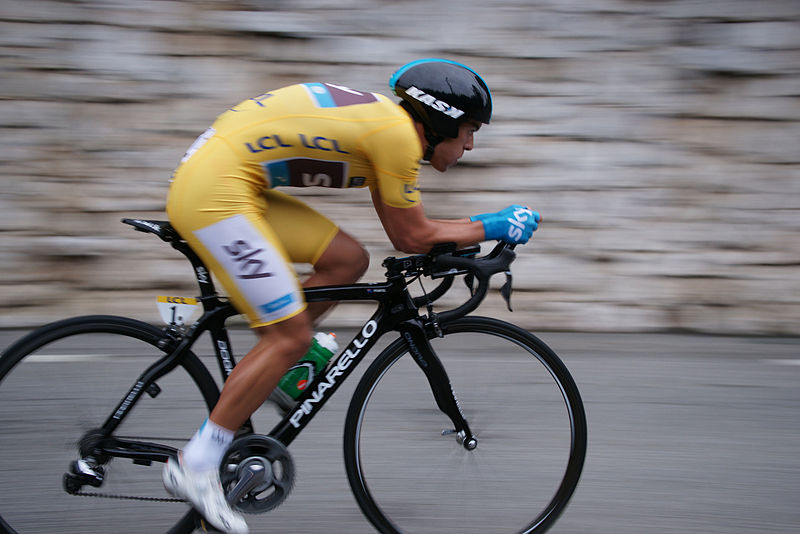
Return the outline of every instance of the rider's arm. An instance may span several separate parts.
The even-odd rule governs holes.
[[[427,218],[421,203],[402,208],[390,206],[383,202],[379,190],[375,189],[372,193],[372,201],[383,226],[393,246],[398,250],[405,253],[427,253],[436,243],[455,242],[460,249],[484,240],[484,228],[480,221],[471,222],[467,219],[453,220],[436,220]]]

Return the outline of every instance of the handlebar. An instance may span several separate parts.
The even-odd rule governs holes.
[[[470,298],[458,307],[437,314],[442,321],[461,317],[475,310],[485,297],[491,276],[504,271],[510,276],[510,265],[516,257],[513,245],[500,241],[490,253],[482,257],[474,257],[480,250],[479,246],[470,247],[466,249],[456,250],[454,244],[438,245],[427,254],[400,258],[387,258],[383,264],[387,269],[387,276],[403,276],[407,277],[421,275],[428,276],[433,279],[445,278],[438,286],[425,295],[414,299],[414,304],[419,307],[436,300],[446,293],[452,285],[455,276],[462,275],[472,276],[478,283]],[[510,295],[510,279],[503,291],[507,301]]]

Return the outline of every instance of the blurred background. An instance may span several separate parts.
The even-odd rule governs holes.
[[[445,175],[424,166],[421,179],[426,210],[431,217],[460,217],[525,202],[541,212],[545,221],[514,264],[513,315],[495,291],[479,310],[541,332],[573,372],[586,402],[590,436],[586,468],[573,502],[553,532],[674,533],[798,532],[800,483],[800,387],[800,57],[800,0],[303,0],[245,1],[0,0],[0,330],[0,345],[6,347],[25,328],[81,313],[123,314],[158,323],[156,295],[196,295],[189,263],[165,244],[119,223],[120,217],[162,218],[170,174],[188,146],[220,113],[244,99],[290,83],[325,80],[387,95],[390,73],[413,58],[439,56],[465,62],[482,74],[494,92],[493,124],[479,131],[476,148]],[[308,533],[370,532],[348,492],[340,464],[324,460],[339,431],[349,395],[333,399],[328,417],[315,422],[291,450],[304,474],[292,499],[276,513],[303,517],[310,502],[326,521],[302,523]],[[381,258],[393,254],[364,191],[292,190],[364,242],[373,256],[367,282],[382,279]],[[325,320],[344,337],[365,320],[369,310],[347,303]],[[287,516],[275,515],[263,528],[284,528]],[[19,417],[6,403],[4,417]],[[679,335],[675,332],[737,336]]]
[[[80,313],[118,313],[156,321],[156,294],[196,294],[188,263],[166,245],[117,222],[123,217],[162,218],[170,173],[190,143],[226,108],[263,91],[301,81],[328,81],[389,95],[387,80],[396,67],[419,57],[439,56],[465,62],[481,73],[494,92],[495,110],[492,125],[479,132],[476,149],[445,175],[425,166],[421,180],[426,210],[431,217],[460,217],[523,202],[542,212],[544,222],[515,265],[514,321],[534,329],[607,332],[686,331],[745,334],[800,334],[800,3],[796,0],[639,1],[613,0],[386,1],[382,0],[173,1],[55,1],[1,0],[0,5],[0,279],[0,327],[26,327]],[[366,243],[373,259],[367,282],[381,279],[380,259],[393,253],[371,208],[367,190],[334,191],[316,190],[296,192]],[[345,305],[327,320],[344,326],[364,322],[363,309]],[[504,315],[501,298],[493,294],[481,312]]]

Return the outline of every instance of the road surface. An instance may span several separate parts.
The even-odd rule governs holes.
[[[680,335],[548,333],[540,336],[563,358],[581,389],[588,416],[589,446],[583,477],[569,507],[551,532],[555,534],[613,533],[618,534],[670,534],[684,532],[711,534],[800,532],[800,392],[800,338],[746,338]],[[286,503],[276,511],[249,519],[252,531],[268,533],[349,534],[375,532],[362,517],[349,491],[341,459],[341,433],[349,392],[335,396],[326,408],[331,416],[316,419],[291,447],[298,473],[296,488]],[[22,332],[1,331],[0,344],[5,347]],[[237,331],[233,337],[234,348],[251,334]],[[0,406],[0,419],[10,418],[8,403]],[[30,515],[48,503],[30,502]],[[0,450],[2,454],[25,454],[18,451]],[[342,387],[351,391],[355,380]],[[60,532],[55,525],[49,532]]]

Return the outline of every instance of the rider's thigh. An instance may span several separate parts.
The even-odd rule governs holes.
[[[339,232],[337,225],[332,221],[303,202],[282,192],[270,189],[264,192],[264,198],[266,202],[265,219],[272,228],[285,249],[292,262],[315,264],[326,250]]]
[[[180,220],[179,231],[191,247],[211,270],[239,312],[245,314],[253,327],[279,322],[302,312],[306,307],[300,284],[286,250],[272,227],[257,213],[244,213],[224,217],[210,225],[202,218],[185,217]]]
[[[267,203],[265,218],[281,241],[292,261],[312,264],[316,273],[323,275],[327,284],[350,283],[357,280],[365,273],[369,263],[369,255],[362,245],[354,238],[337,227],[335,223],[298,199],[276,190],[269,190],[263,195]]]

